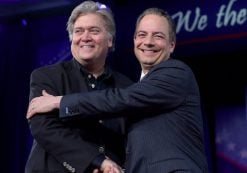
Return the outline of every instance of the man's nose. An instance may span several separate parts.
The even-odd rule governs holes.
[[[149,36],[147,36],[144,40],[144,44],[149,46],[154,45],[154,41],[153,37]]]
[[[91,36],[90,32],[86,31],[81,35],[81,39],[84,41],[87,41],[92,39]]]

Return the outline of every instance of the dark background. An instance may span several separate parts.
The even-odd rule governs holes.
[[[70,59],[70,45],[66,29],[66,23],[72,9],[82,1],[50,0],[0,0],[0,97],[0,131],[1,135],[0,160],[0,173],[22,173],[31,147],[32,139],[25,116],[28,104],[29,88],[29,79],[31,71],[35,68],[65,60]],[[246,102],[247,94],[247,73],[246,52],[247,39],[246,15],[244,25],[235,26],[219,29],[214,28],[211,22],[205,32],[199,31],[188,33],[181,31],[177,36],[177,46],[173,57],[181,60],[187,63],[195,73],[201,91],[206,129],[205,140],[210,172],[227,173],[233,172],[238,173],[247,172],[247,142],[245,137],[247,128]],[[191,0],[184,2],[167,0],[161,1],[155,0],[149,1],[111,0],[99,1],[104,3],[112,9],[115,15],[117,30],[116,51],[109,56],[108,63],[115,69],[125,74],[135,81],[140,77],[140,67],[133,53],[133,35],[137,16],[146,8],[155,6],[166,9],[171,15],[180,10],[193,9],[197,6],[201,6],[212,22],[215,17],[212,13],[217,10],[220,4],[227,4],[231,0],[226,0],[218,2],[212,1],[196,1]],[[246,8],[247,4],[245,0],[237,0],[233,8],[237,9]],[[223,145],[222,141],[231,141],[235,144],[234,151],[230,154],[228,145]],[[243,128],[239,128],[239,123],[235,123],[239,119]],[[234,135],[224,137],[226,132]],[[240,158],[237,150],[242,151]]]

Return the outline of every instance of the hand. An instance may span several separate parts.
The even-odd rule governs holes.
[[[101,165],[101,169],[100,170],[104,173],[123,173],[123,172],[122,168],[113,161],[109,159],[105,159],[102,163]],[[93,172],[96,173],[101,173],[99,172]]]
[[[62,96],[55,96],[48,94],[44,89],[42,92],[42,96],[32,99],[29,105],[26,118],[29,119],[33,116],[38,113],[44,113],[49,112],[55,109],[59,109],[60,102],[62,98]]]
[[[109,168],[107,168],[103,171],[102,171],[98,169],[94,169],[93,172],[94,173],[117,173],[112,170],[111,170],[110,166]]]
[[[94,173],[103,173],[98,169],[94,169],[93,172]]]

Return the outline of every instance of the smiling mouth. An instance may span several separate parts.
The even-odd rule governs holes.
[[[159,51],[157,50],[152,50],[140,49],[143,53],[155,53]]]
[[[80,48],[94,48],[96,46],[90,45],[81,45]]]

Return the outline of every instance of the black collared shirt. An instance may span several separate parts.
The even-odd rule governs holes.
[[[105,69],[103,73],[99,76],[96,78],[94,77],[92,73],[88,72],[84,67],[84,66],[79,63],[79,62],[74,59],[76,65],[79,69],[82,75],[85,79],[85,83],[87,84],[88,90],[88,91],[99,90],[105,89],[110,87],[114,87],[115,85],[113,81],[112,72],[108,67],[105,67]]]
[[[84,66],[80,64],[77,60],[74,59],[75,64],[78,69],[80,70],[81,74],[85,80],[85,82],[87,86],[88,91],[100,90],[105,89],[111,87],[115,87],[111,69],[110,69],[107,67],[105,67],[104,71],[101,75],[96,78],[91,73],[86,70]],[[106,158],[106,156],[102,153],[101,153],[92,161],[91,166],[92,164],[92,169],[96,168],[100,168],[102,163]],[[99,121],[103,122],[102,120]]]

